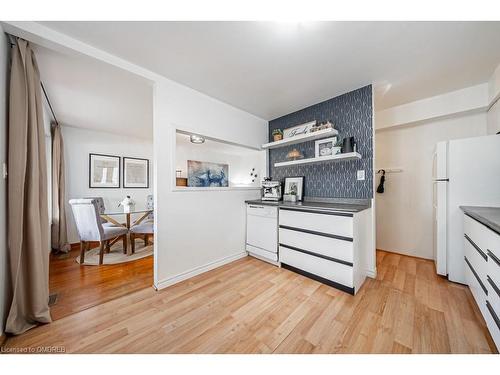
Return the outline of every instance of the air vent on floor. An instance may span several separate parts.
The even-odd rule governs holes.
[[[58,294],[56,293],[49,295],[49,301],[48,305],[51,306],[55,305],[57,302],[58,298]]]

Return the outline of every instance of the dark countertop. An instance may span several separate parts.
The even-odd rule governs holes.
[[[303,209],[315,210],[322,211],[336,211],[343,212],[356,213],[365,210],[371,206],[368,204],[348,203],[320,202],[305,201],[296,203],[279,201],[263,201],[259,199],[257,200],[248,200],[244,203],[250,204],[254,204],[274,206],[286,208],[293,208],[298,210]]]
[[[460,206],[460,207],[464,213],[478,221],[498,234],[500,234],[500,207],[489,207],[467,206]]]

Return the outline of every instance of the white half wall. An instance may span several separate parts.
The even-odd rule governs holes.
[[[155,255],[155,284],[159,289],[245,255],[245,200],[256,198],[260,195],[259,190],[222,190],[197,192],[193,191],[174,191],[175,149],[175,128],[209,137],[255,148],[260,147],[267,139],[268,125],[266,121],[188,88],[165,79],[156,82],[154,100],[154,135],[156,220]]]
[[[403,172],[386,174],[385,192],[381,194],[375,193],[376,205],[376,240],[378,249],[429,259],[433,259],[433,217],[432,196],[433,192],[432,177],[432,162],[435,145],[440,141],[486,135],[486,113],[477,113],[455,118],[425,122],[417,126],[399,127],[377,131],[375,147],[376,151],[375,169],[401,168]],[[376,187],[379,182],[381,176],[376,174]]]
[[[10,283],[8,275],[7,252],[7,228],[6,213],[7,201],[6,196],[7,184],[7,180],[0,174],[0,238],[2,239],[0,242],[0,336],[4,333],[5,324],[7,312],[7,304]],[[7,158],[7,121],[8,93],[8,72],[10,49],[9,43],[7,37],[0,24],[0,173]]]
[[[127,194],[136,201],[138,208],[146,205],[147,195],[152,194],[153,172],[153,141],[127,136],[123,136],[110,133],[83,129],[66,126],[62,126],[62,132],[64,140],[66,180],[66,202],[68,225],[68,236],[70,244],[79,242],[71,208],[67,202],[72,198],[95,197],[103,197],[107,209],[113,208],[119,212],[118,204]],[[150,187],[146,189],[123,189],[123,168],[122,173],[121,189],[101,189],[89,188],[89,153],[94,153],[119,156],[142,158],[150,160]],[[124,223],[124,216],[114,217]]]

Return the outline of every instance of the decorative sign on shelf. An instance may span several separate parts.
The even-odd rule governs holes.
[[[317,124],[316,120],[310,122],[295,126],[290,128],[284,129],[283,134],[284,134],[284,138],[290,138],[295,136],[309,133],[314,126]]]

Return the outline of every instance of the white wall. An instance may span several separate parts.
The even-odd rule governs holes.
[[[187,178],[187,161],[190,160],[229,164],[229,186],[249,186],[260,187],[263,173],[265,173],[266,159],[265,151],[254,150],[217,141],[207,140],[202,144],[194,144],[190,142],[188,135],[178,133],[176,136],[176,170],[181,170],[181,177]],[[257,176],[252,184],[252,176],[249,176],[253,169]]]
[[[404,254],[425,258],[432,259],[433,255],[432,162],[434,148],[437,142],[446,140],[486,135],[486,113],[478,113],[451,119],[429,121],[417,126],[393,128],[377,131],[375,144],[376,152],[375,168],[403,168],[403,173],[386,174],[385,192],[381,194],[376,193],[377,248]],[[376,175],[376,187],[381,176]]]
[[[66,202],[73,198],[92,197],[98,196],[103,197],[107,209],[114,208],[119,212],[118,203],[128,194],[137,202],[137,207],[145,206],[147,194],[152,194],[153,172],[153,145],[152,141],[109,133],[63,126],[62,131],[64,141],[66,180]],[[120,156],[145,158],[150,160],[150,189],[145,189],[103,189],[90,189],[88,172],[89,160],[89,153],[96,153]],[[69,243],[79,242],[78,236],[70,206],[67,204],[68,231]],[[124,220],[119,215],[117,219]],[[120,185],[123,186],[123,178]]]
[[[10,48],[7,37],[0,24],[0,237],[3,241],[0,241],[0,336],[4,331],[4,327],[7,311],[7,305],[9,282],[7,270],[7,265],[6,216],[6,181],[1,174],[2,165],[7,159],[7,130],[8,80],[8,69]]]
[[[495,134],[499,132],[500,132],[500,100],[497,100],[493,106],[489,109],[487,116],[487,122],[488,126],[487,131],[488,134]]]
[[[266,141],[268,125],[266,121],[199,93],[186,87],[165,79],[156,81],[155,92],[154,116],[155,192],[156,203],[155,276],[155,285],[160,288],[244,255],[245,231],[245,199],[258,198],[259,190],[199,191],[173,191],[175,163],[175,152],[171,151],[175,143],[175,128],[218,139],[257,148]]]

